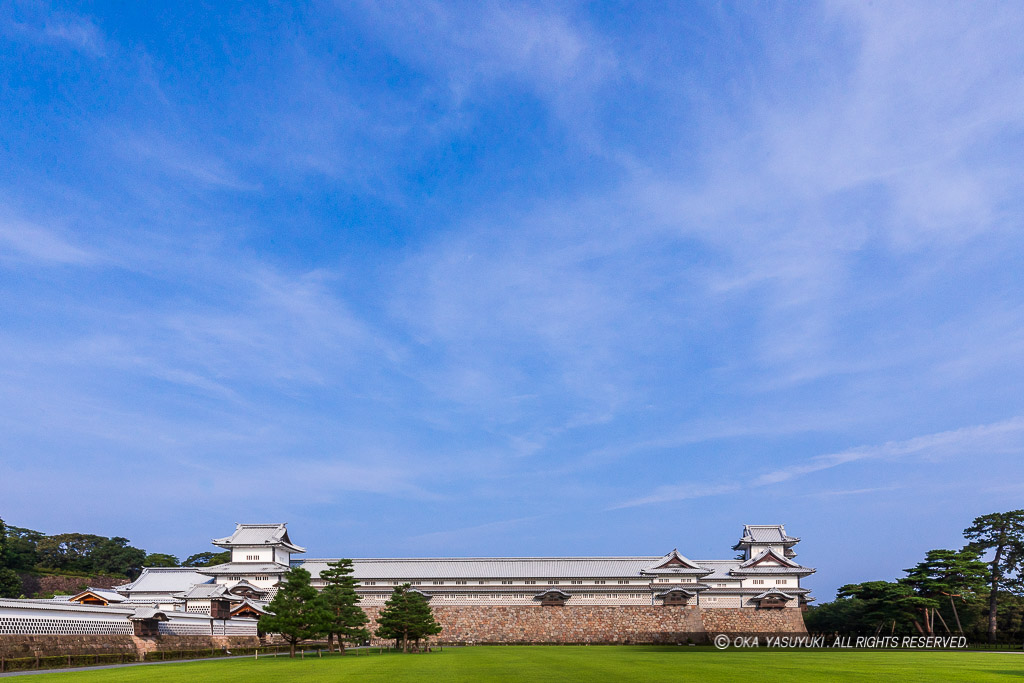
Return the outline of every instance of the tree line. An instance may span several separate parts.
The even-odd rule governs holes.
[[[963,532],[966,544],[958,550],[938,549],[928,551],[922,561],[904,571],[906,576],[895,581],[876,580],[841,586],[834,601],[811,608],[804,617],[810,632],[849,635],[875,635],[957,633],[976,640],[1019,642],[1024,634],[1024,509],[978,516]]]
[[[112,575],[134,580],[144,567],[191,566],[197,567],[210,566],[229,561],[230,553],[226,551],[218,553],[204,552],[191,555],[182,562],[175,556],[163,553],[148,553],[142,549],[132,546],[127,538],[78,533],[66,533],[49,535],[30,529],[8,525],[0,518],[0,597],[19,597],[23,592],[19,572],[63,572],[88,575]]]
[[[276,595],[267,607],[268,614],[259,619],[260,632],[280,634],[289,644],[293,658],[297,645],[303,641],[327,637],[329,651],[333,651],[335,637],[342,654],[346,643],[360,643],[369,639],[368,618],[360,607],[351,560],[344,559],[328,564],[328,568],[320,573],[320,579],[326,584],[321,592],[312,586],[310,572],[297,566],[286,573]],[[411,646],[418,649],[420,640],[441,632],[426,598],[406,584],[396,587],[376,620],[378,625],[373,634],[380,638],[396,640],[396,647],[407,653]]]

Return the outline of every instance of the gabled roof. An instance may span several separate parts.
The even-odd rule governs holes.
[[[610,579],[625,578],[642,579],[644,570],[658,565],[665,558],[656,556],[628,556],[624,557],[506,557],[468,558],[353,558],[353,578],[359,581],[374,580],[401,580],[413,582],[437,579],[560,579],[579,578]],[[333,559],[302,559],[293,561],[291,565],[305,568],[315,580]]]
[[[664,597],[675,594],[684,594],[688,596],[688,597],[692,597],[696,595],[697,591],[685,589],[677,586],[661,592],[657,594],[657,597]]]
[[[739,564],[737,568],[748,568],[763,565],[777,565],[797,568],[801,567],[798,563],[777,553],[773,550],[769,548],[762,551],[757,555]]]
[[[539,592],[533,597],[538,598],[542,598],[545,596],[556,595],[562,598],[567,599],[571,597],[571,594],[559,589],[551,588]]]
[[[288,535],[286,524],[236,524],[236,530],[231,536],[212,540],[213,544],[220,547],[229,548],[235,546],[281,546],[287,548],[294,553],[304,553],[305,549],[292,543]]]
[[[192,585],[213,582],[210,578],[201,574],[198,568],[157,568],[144,568],[141,575],[134,581],[116,588],[117,592],[122,594],[143,593],[178,593],[188,590]]]
[[[748,547],[752,544],[782,544],[788,546],[796,544],[800,539],[796,537],[791,537],[786,534],[784,525],[779,524],[777,525],[744,525],[743,534],[740,540],[732,549],[737,550]]]
[[[662,574],[703,576],[711,574],[713,570],[704,568],[693,561],[680,554],[677,549],[673,550],[655,562],[653,566],[647,568],[641,571],[642,574],[653,574],[664,575]]]
[[[729,572],[734,575],[781,574],[792,575],[809,575],[816,570],[804,567],[792,560],[768,548],[756,555],[741,563]]]
[[[407,592],[410,593],[415,593],[425,598],[428,602],[433,596],[433,595],[416,588],[409,588]]]
[[[204,584],[195,585],[181,596],[185,599],[224,599],[234,601],[239,601],[243,599],[230,593],[228,587],[223,584],[208,583]]]
[[[238,594],[239,592],[252,591],[257,594],[262,595],[266,593],[266,589],[259,587],[245,579],[241,579],[232,585],[228,590],[234,594]]]
[[[751,600],[757,601],[758,600],[773,598],[781,598],[789,601],[795,597],[779,590],[772,589],[764,592],[751,598]]]
[[[209,567],[199,568],[198,571],[206,575],[212,576],[233,574],[238,575],[271,574],[286,573],[290,568],[289,566],[274,562],[231,562]]]
[[[169,619],[164,612],[156,608],[148,607],[150,608],[139,608],[135,610],[134,614],[128,618],[132,621],[138,621],[150,619],[153,619],[157,621],[169,621]]]
[[[91,596],[106,603],[119,603],[125,601],[125,596],[111,589],[105,588],[97,588],[89,587],[84,590],[72,596],[64,596],[66,600],[80,603],[84,600]]]
[[[232,606],[230,614],[234,616],[238,613],[246,609],[251,609],[259,614],[267,614],[266,605],[269,603],[262,601],[255,601],[247,598],[237,605]]]

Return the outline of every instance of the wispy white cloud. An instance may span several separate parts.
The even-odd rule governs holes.
[[[948,459],[967,455],[984,454],[1024,453],[1024,416],[1017,416],[1003,421],[929,434],[904,440],[892,441],[879,445],[858,447],[839,452],[816,456],[797,464],[773,470],[737,483],[692,483],[658,487],[649,495],[626,501],[610,508],[617,509],[718,495],[774,485],[845,465],[866,460],[894,460],[915,456],[925,461]]]
[[[886,486],[884,487],[871,487],[854,489],[817,491],[806,495],[810,497],[821,498],[829,498],[864,495],[876,493],[885,493],[904,488],[900,486]]]
[[[419,544],[435,546],[446,546],[456,543],[471,541],[475,538],[482,536],[488,536],[505,532],[515,527],[542,519],[545,515],[535,515],[505,520],[495,521],[482,524],[441,531],[428,532],[409,537],[407,541]]]
[[[63,11],[48,11],[23,22],[0,14],[0,30],[9,37],[26,40],[39,44],[70,48],[94,57],[103,57],[108,49],[108,41],[98,26],[88,18]]]
[[[26,259],[30,261],[80,265],[94,264],[102,260],[100,256],[87,247],[77,245],[54,231],[30,222],[0,216],[0,259],[6,250],[8,258]]]

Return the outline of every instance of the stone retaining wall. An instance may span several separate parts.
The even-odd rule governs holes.
[[[260,639],[255,636],[186,636],[164,635],[157,638],[139,638],[127,635],[0,635],[0,657],[7,659],[64,655],[87,655],[128,653],[141,658],[149,652],[224,649],[261,646]]]
[[[570,606],[554,607],[497,605],[493,606],[432,606],[435,618],[444,630],[435,640],[442,643],[496,644],[537,643],[567,644],[572,643],[669,644],[707,641],[709,632],[773,634],[778,633],[806,633],[800,609],[764,610],[737,608],[699,609],[694,607],[634,606]],[[371,630],[375,628],[380,607],[366,607]]]
[[[132,636],[128,635],[0,635],[0,655],[6,659],[41,656],[89,654],[107,654],[132,653],[136,651]]]
[[[807,634],[802,611],[798,608],[770,609],[738,608],[717,608],[702,610],[701,614],[705,630],[710,633],[739,633],[768,635],[781,634]]]
[[[19,572],[19,577],[22,583],[22,593],[27,596],[57,592],[67,594],[76,594],[87,587],[108,588],[126,583],[125,577],[97,576],[42,575],[25,572]]]

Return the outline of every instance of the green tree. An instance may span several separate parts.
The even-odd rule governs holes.
[[[16,598],[22,595],[23,591],[22,581],[19,576],[13,569],[5,568],[0,568],[0,598]]]
[[[420,593],[411,589],[410,584],[404,584],[396,588],[377,618],[379,626],[375,632],[378,637],[396,640],[396,648],[400,646],[403,652],[407,652],[410,641],[418,641],[422,638],[440,633],[442,629],[434,618],[427,599]]]
[[[320,578],[326,585],[320,596],[331,616],[328,634],[328,650],[333,651],[333,638],[337,634],[340,653],[344,654],[346,642],[361,642],[369,637],[369,631],[365,627],[369,619],[359,606],[360,598],[356,591],[356,582],[352,576],[354,563],[348,559],[342,559],[328,564],[328,569],[320,572]]]
[[[89,558],[91,567],[88,571],[116,574],[122,574],[134,579],[140,574],[146,557],[146,551],[130,546],[128,539],[121,537],[103,538],[93,550]]]
[[[103,537],[90,534],[68,533],[46,536],[38,540],[36,546],[39,564],[43,567],[53,569],[86,572],[90,572],[94,570],[90,558],[93,552],[102,541],[107,540]]]
[[[965,602],[973,598],[979,590],[983,590],[988,576],[987,565],[979,559],[978,551],[968,548],[958,551],[942,549],[928,551],[926,559],[912,568],[904,570],[909,575],[900,583],[911,586],[918,595],[935,599],[941,602],[947,598],[959,632],[963,634],[963,627],[956,605],[956,599]],[[934,620],[937,615],[949,633],[949,628],[938,609],[933,609],[931,615],[926,607],[924,613],[926,628],[929,634],[934,633]]]
[[[861,635],[878,626],[878,623],[867,623],[864,617],[865,603],[859,599],[846,597],[810,607],[804,615],[804,621],[809,632],[815,634],[846,635]]]
[[[6,526],[4,546],[0,553],[0,566],[15,570],[31,570],[38,562],[36,543],[44,536],[41,532],[12,526]]]
[[[260,626],[263,631],[269,633],[278,633],[290,644],[290,656],[294,657],[297,643],[318,637],[329,631],[331,620],[331,616],[315,588],[311,584],[311,574],[298,566],[288,571],[276,595],[267,607],[268,613],[260,619]]]
[[[964,536],[969,542],[967,547],[981,554],[990,550],[994,552],[989,563],[989,585],[988,642],[995,643],[997,638],[999,593],[1013,588],[1020,577],[1021,564],[1024,559],[1024,510],[1014,510],[1008,512],[988,514],[976,518],[970,527],[964,530]]]
[[[887,625],[891,624],[891,632],[895,632],[898,625],[911,623],[919,633],[925,634],[926,630],[917,619],[918,613],[926,615],[939,604],[934,599],[917,595],[912,586],[897,582],[872,581],[842,586],[836,595],[840,598],[852,598],[862,601],[864,622],[876,627],[876,635]]]
[[[169,554],[159,553],[151,553],[146,555],[143,561],[143,566],[148,567],[178,567],[180,564],[179,559],[175,556]]]
[[[15,598],[22,594],[22,583],[20,578],[15,571],[7,566],[7,528],[4,521],[0,518],[0,597],[5,598]]]
[[[206,567],[213,566],[230,562],[231,554],[229,550],[217,553],[209,552],[202,552],[189,556],[181,565],[185,567]]]

